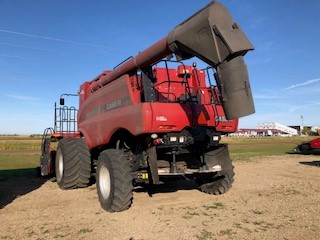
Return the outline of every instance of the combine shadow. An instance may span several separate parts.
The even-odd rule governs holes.
[[[198,187],[197,183],[193,180],[179,180],[171,181],[165,180],[162,184],[158,185],[147,185],[149,184],[144,185],[140,185],[134,189],[134,192],[144,192],[148,193],[151,198],[153,194],[162,193],[169,193],[176,192],[180,190],[193,190],[198,189]]]
[[[35,177],[35,168],[29,168],[27,169],[1,170],[0,171],[0,209],[4,208],[4,207],[12,202],[17,198],[39,188],[42,184],[46,182],[47,179],[43,178],[39,178]]]
[[[306,155],[320,155],[320,151],[318,150],[310,150],[306,151],[299,151],[295,152],[295,151],[290,152],[286,152],[286,154],[291,154]]]
[[[320,167],[320,161],[312,161],[308,162],[299,162],[300,164],[312,166]]]

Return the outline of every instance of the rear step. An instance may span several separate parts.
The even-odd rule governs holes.
[[[218,172],[222,170],[221,165],[216,165],[212,167],[210,168],[212,169],[186,169],[182,171],[175,173],[170,173],[170,168],[162,168],[158,169],[158,172],[159,176],[166,176],[181,175],[194,174],[211,173]]]

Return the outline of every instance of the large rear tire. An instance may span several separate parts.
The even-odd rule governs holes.
[[[84,139],[80,138],[64,138],[59,141],[59,143],[56,155],[55,165],[56,177],[58,185],[62,189],[66,189],[83,188],[88,186],[90,181],[91,173],[91,161],[90,152],[88,148]]]
[[[304,152],[312,150],[311,149],[310,143],[304,143],[300,145],[299,148],[301,152]]]
[[[222,170],[213,176],[211,175],[203,176],[197,179],[199,186],[199,190],[206,193],[211,194],[218,195],[226,193],[232,186],[234,179],[234,166],[232,165],[232,161],[230,157],[227,145],[221,145],[218,149],[205,153],[205,161],[210,168],[216,165],[221,165]]]
[[[119,212],[127,209],[131,206],[132,200],[132,193],[133,187],[130,163],[128,160],[126,155],[123,150],[113,149],[107,149],[101,153],[98,160],[97,173],[97,188],[99,199],[101,205],[106,211],[111,212]]]

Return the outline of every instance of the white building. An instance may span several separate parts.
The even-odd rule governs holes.
[[[257,125],[257,129],[263,129],[270,130],[271,133],[273,129],[274,130],[281,131],[283,133],[291,135],[298,135],[298,131],[296,129],[283,125],[279,123],[258,123]]]
[[[313,132],[318,132],[320,129],[320,127],[318,126],[313,126],[313,128],[312,126],[310,130]]]

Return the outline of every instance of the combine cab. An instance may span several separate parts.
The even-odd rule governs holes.
[[[46,130],[43,140],[41,164],[41,175],[55,175],[60,189],[80,188],[88,186],[91,177],[96,176],[97,190],[101,205],[106,211],[113,212],[122,211],[130,207],[132,200],[132,191],[135,185],[143,183],[151,185],[160,184],[169,177],[174,178],[194,179],[199,185],[200,190],[209,194],[223,194],[230,189],[234,180],[234,172],[227,145],[220,144],[221,135],[237,131],[239,117],[250,115],[255,112],[247,69],[243,57],[253,47],[237,23],[233,21],[227,9],[215,0],[172,30],[168,35],[134,57],[130,57],[113,69],[104,71],[91,81],[81,84],[79,92],[79,110],[75,124],[75,109],[56,108],[55,128]],[[199,69],[195,63],[189,65],[182,61],[195,57],[209,65],[207,69]],[[51,147],[58,142],[57,148]],[[171,60],[174,55],[177,61]]]

